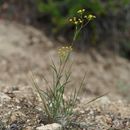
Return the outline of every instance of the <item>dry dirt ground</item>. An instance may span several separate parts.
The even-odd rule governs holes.
[[[45,88],[46,84],[42,82],[41,77],[46,76],[49,82],[52,80],[52,76],[50,72],[50,64],[52,58],[57,64],[57,50],[61,45],[47,38],[44,33],[32,27],[28,26],[20,25],[17,23],[11,23],[7,21],[0,21],[0,92],[0,108],[0,116],[3,122],[7,122],[7,117],[11,111],[13,114],[7,124],[11,124],[18,120],[22,120],[22,123],[19,123],[26,129],[32,129],[39,125],[40,125],[38,112],[34,111],[33,107],[34,108],[36,104],[32,102],[33,96],[30,78],[29,77],[29,72],[33,71],[37,80],[41,87]],[[72,81],[71,85],[67,89],[68,91],[73,90],[74,87],[78,87],[82,77],[84,76],[84,72],[87,72],[86,83],[82,89],[82,93],[80,96],[79,105],[77,106],[77,110],[81,111],[86,122],[89,124],[95,123],[90,128],[88,127],[89,130],[126,130],[130,130],[130,107],[129,103],[130,99],[130,62],[116,55],[111,54],[103,56],[94,50],[92,50],[91,54],[87,53],[73,52],[71,59],[73,61],[72,76]],[[86,105],[86,103],[94,97],[104,94],[104,93],[109,92],[109,94],[94,102],[90,104]],[[19,117],[14,115],[18,112]],[[2,98],[3,95],[6,98]]]

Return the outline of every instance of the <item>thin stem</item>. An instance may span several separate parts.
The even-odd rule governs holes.
[[[75,31],[75,33],[74,34],[72,43],[74,43],[75,39],[76,40],[78,29],[76,24]]]
[[[80,32],[89,22],[90,21],[87,22],[78,29],[76,24],[76,27],[75,32],[73,37],[72,46],[74,45],[74,41],[75,42],[77,37]]]
[[[36,82],[33,74],[32,72],[31,78],[34,88],[35,88],[39,95],[42,100],[42,103],[44,107],[45,111],[46,112],[48,116],[48,120],[51,121],[51,114],[47,105],[45,99],[41,94],[40,90],[37,83]]]

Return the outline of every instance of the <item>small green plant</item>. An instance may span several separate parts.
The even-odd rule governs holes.
[[[72,64],[69,59],[69,58],[74,47],[74,43],[76,39],[82,28],[84,28],[87,24],[87,23],[95,18],[95,16],[88,14],[85,13],[85,9],[81,9],[83,10],[78,10],[76,16],[72,18],[69,19],[70,22],[75,25],[75,31],[74,35],[73,40],[70,46],[61,47],[58,51],[59,60],[59,64],[57,66],[53,60],[52,59],[52,64],[50,65],[52,70],[52,77],[53,79],[52,86],[49,85],[46,91],[41,90],[36,82],[34,77],[32,77],[33,85],[35,89],[38,93],[43,105],[43,111],[44,111],[47,118],[47,122],[49,123],[56,122],[60,123],[64,127],[66,127],[71,121],[73,114],[73,110],[76,105],[76,100],[79,93],[83,85],[83,84],[85,77],[86,76],[84,76],[78,89],[75,89],[73,93],[66,99],[65,98],[65,89],[68,84],[69,84],[71,76],[71,70]],[[47,84],[49,84],[47,80],[44,78]]]

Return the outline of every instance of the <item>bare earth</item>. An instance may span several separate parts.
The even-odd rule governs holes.
[[[85,53],[73,52],[71,59],[74,63],[72,70],[72,81],[71,85],[67,89],[68,91],[78,86],[85,72],[87,72],[87,76],[86,80],[87,84],[85,84],[82,90],[82,96],[80,96],[80,104],[77,108],[80,112],[83,108],[83,112],[90,112],[90,115],[85,115],[85,119],[87,123],[92,122],[99,123],[99,126],[96,125],[94,128],[88,128],[91,130],[108,130],[112,126],[113,130],[118,130],[116,129],[125,130],[130,129],[130,107],[129,103],[130,99],[130,62],[118,56],[110,54],[109,56],[102,56],[93,49],[91,54]],[[33,71],[41,87],[45,88],[45,84],[42,82],[41,77],[46,76],[49,82],[51,81],[50,64],[52,59],[57,62],[57,49],[61,45],[58,43],[53,44],[53,41],[47,38],[44,33],[32,27],[28,26],[20,25],[17,23],[10,23],[6,21],[0,21],[0,89],[1,93],[6,94],[9,99],[7,104],[0,105],[0,116],[3,120],[7,120],[5,118],[7,113],[10,112],[10,107],[15,110],[23,114],[22,118],[27,117],[22,120],[26,121],[28,119],[36,120],[31,114],[27,116],[27,114],[24,110],[25,106],[21,106],[21,101],[26,104],[25,100],[22,99],[31,99],[33,96],[32,91],[31,82],[29,78],[29,72]],[[110,94],[88,105],[85,104],[94,97],[104,94],[104,93],[108,92]],[[25,126],[24,130],[28,128],[28,123],[23,123]],[[29,125],[32,126],[37,126],[36,122]],[[91,117],[90,121],[89,117],[94,116],[95,122]],[[2,97],[0,100],[0,104],[2,104]],[[11,119],[10,124],[15,120]],[[35,104],[31,103],[29,104],[33,106]],[[124,121],[127,124],[123,124]],[[111,117],[114,116],[114,119]],[[16,108],[21,107],[18,109]]]

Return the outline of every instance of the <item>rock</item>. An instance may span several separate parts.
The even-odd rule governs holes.
[[[30,126],[28,126],[24,129],[27,130],[32,130],[34,129]]]
[[[0,103],[3,104],[5,102],[9,102],[11,99],[9,96],[1,92],[0,93]]]
[[[36,130],[62,130],[62,126],[60,124],[54,123],[53,124],[43,125],[39,127],[36,128]]]
[[[17,124],[12,124],[8,130],[19,130],[19,126],[18,128]]]

